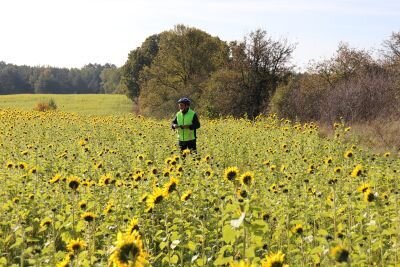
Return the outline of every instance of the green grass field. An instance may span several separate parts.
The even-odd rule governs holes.
[[[56,102],[57,108],[60,111],[76,113],[82,115],[112,115],[125,114],[131,112],[133,104],[125,95],[87,94],[21,94],[17,95],[0,95],[0,109],[5,108],[13,108],[27,110],[33,110],[39,102],[48,102],[51,98]]]

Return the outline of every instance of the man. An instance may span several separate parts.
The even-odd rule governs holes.
[[[190,101],[187,97],[183,97],[178,100],[179,111],[177,113],[171,125],[172,129],[177,129],[178,133],[178,137],[180,149],[183,150],[187,149],[196,151],[196,130],[200,127],[200,123],[197,115],[190,107]]]

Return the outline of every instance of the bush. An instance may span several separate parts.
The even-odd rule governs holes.
[[[57,106],[54,100],[55,99],[51,99],[46,102],[47,101],[41,101],[37,103],[35,108],[34,109],[34,110],[43,112],[52,110],[56,110],[57,108]]]

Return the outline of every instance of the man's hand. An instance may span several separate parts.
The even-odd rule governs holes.
[[[176,124],[172,124],[172,128],[174,129],[178,128],[178,125]]]

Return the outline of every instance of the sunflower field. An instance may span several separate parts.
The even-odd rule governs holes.
[[[301,124],[270,116],[259,117],[254,121],[230,118],[214,120],[201,119],[202,126],[198,131],[198,153],[178,150],[176,134],[170,127],[170,122],[131,115],[97,116],[58,112],[43,112],[2,109],[0,113],[0,266],[343,266],[400,266],[400,159],[391,153],[374,154],[342,140],[351,129],[340,123],[335,124],[335,139],[321,139],[317,126],[313,123]]]

